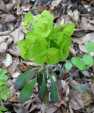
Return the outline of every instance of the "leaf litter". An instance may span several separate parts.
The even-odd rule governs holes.
[[[8,78],[7,82],[12,94],[7,100],[8,101],[0,101],[0,106],[4,106],[8,109],[6,113],[93,113],[94,111],[94,65],[87,69],[82,71],[75,67],[69,62],[71,57],[80,56],[88,53],[87,49],[88,50],[90,51],[90,55],[93,56],[93,61],[94,59],[94,51],[93,47],[94,37],[94,0],[43,0],[1,0],[0,3],[0,68],[7,70]],[[19,41],[24,39],[24,35],[25,35],[21,25],[23,18],[24,13],[30,11],[34,14],[37,14],[41,12],[46,9],[49,10],[55,15],[55,23],[62,23],[60,24],[74,22],[76,26],[76,30],[74,34],[73,33],[72,46],[69,53],[71,54],[68,59],[67,61],[66,59],[67,64],[64,66],[65,62],[61,62],[58,64],[52,66],[51,69],[56,72],[56,77],[58,77],[58,83],[59,95],[61,96],[61,100],[59,102],[55,103],[43,103],[40,98],[39,99],[37,85],[34,85],[37,87],[35,87],[33,95],[29,98],[29,100],[22,104],[20,100],[19,101],[19,96],[21,92],[15,85],[16,80],[18,76],[27,70],[32,67],[36,68],[41,66],[29,61],[24,61],[20,56],[19,51],[15,44]],[[92,45],[87,44],[90,42]],[[34,79],[33,77],[29,79]]]

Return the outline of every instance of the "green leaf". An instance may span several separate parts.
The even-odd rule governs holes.
[[[49,94],[47,87],[47,77],[46,73],[42,71],[43,72],[40,72],[37,76],[37,80],[39,88],[39,95],[41,99],[42,99],[44,103],[47,103],[48,101],[48,92]]]
[[[38,63],[42,63],[53,64],[57,63],[60,59],[60,55],[59,57],[60,53],[59,55],[59,50],[55,48],[49,48],[48,50],[44,51],[45,52],[35,56],[35,61]]]
[[[44,11],[40,14],[32,17],[31,21],[30,21],[32,25],[32,30],[27,32],[26,35],[25,40],[21,41],[18,44],[19,49],[20,47],[20,51],[22,58],[23,58],[27,60],[31,60],[39,64],[45,64],[43,63],[51,64],[55,64],[62,60],[64,60],[68,57],[69,53],[69,49],[71,45],[71,40],[72,42],[71,36],[75,29],[75,25],[73,24],[67,24],[62,26],[60,25],[56,26],[53,22],[53,15],[48,11]]]
[[[60,59],[60,56],[59,49],[53,48],[49,48],[47,52],[47,57],[46,62],[49,64],[53,64],[57,63]]]
[[[75,30],[75,24],[73,23],[68,23],[64,25],[63,26],[63,30],[64,28],[63,32],[66,36],[67,34],[67,37],[70,37],[73,33]]]
[[[71,60],[72,64],[76,66],[78,69],[82,71],[83,70],[87,69],[87,67],[83,61],[80,57],[73,57]]]
[[[4,80],[0,80],[0,86],[5,85],[5,81]]]
[[[43,73],[42,72],[38,72],[37,77],[37,81],[39,86],[41,86],[43,78]]]
[[[2,69],[0,69],[0,101],[3,100],[7,100],[11,94],[9,88],[7,84],[7,80],[8,78],[6,74],[6,70]]]
[[[49,36],[48,38],[48,42],[50,39],[50,46],[52,47],[59,48],[59,52],[60,50],[59,55],[60,57],[58,61],[63,60],[64,60],[68,57],[69,51],[69,49],[71,45],[71,40],[72,42],[71,36],[75,29],[75,25],[73,24],[66,24],[62,27],[63,26],[54,26],[53,30]]]
[[[8,111],[7,110],[5,107],[1,106],[0,107],[0,113],[4,113]]]
[[[70,61],[66,61],[65,65],[64,66],[66,70],[66,71],[70,71],[71,70],[73,66],[71,62]]]
[[[37,56],[39,56],[43,53],[45,53],[45,51],[46,51],[48,47],[46,39],[39,37],[41,38],[36,38],[33,40],[32,41],[31,49],[32,53],[32,58],[35,60],[37,60]]]
[[[43,75],[42,82],[42,84],[40,86],[39,94],[42,99],[43,99],[46,94],[47,88],[47,83],[45,75]]]
[[[31,46],[32,42],[30,38],[26,38],[26,39],[18,42],[17,45],[20,49],[20,53],[22,57],[23,58],[29,60],[31,59]]]
[[[21,91],[20,96],[20,100],[23,102],[27,101],[29,99],[33,92],[34,87],[37,81],[35,80],[37,79],[33,79],[31,80],[27,83],[26,83],[24,87]]]
[[[52,102],[56,102],[59,101],[59,97],[57,85],[55,80],[51,77],[50,79],[51,81],[51,85],[50,98]]]
[[[6,73],[6,70],[2,69],[0,69],[0,80],[5,80],[5,82],[8,78],[6,75],[7,71]]]
[[[94,42],[87,42],[85,45],[86,50],[89,52],[94,52]]]
[[[26,31],[30,30],[31,31],[30,27],[31,29],[31,22],[33,18],[32,14],[30,13],[32,12],[27,12],[29,13],[26,13],[23,19],[22,26],[23,24],[23,26]]]
[[[0,100],[7,100],[11,95],[10,91],[6,83],[4,85],[0,86]]]
[[[91,66],[94,64],[93,57],[87,54],[83,55],[82,59],[85,64],[86,65],[90,67]]]
[[[51,16],[51,13],[45,10],[46,11],[43,11],[40,15],[34,16],[34,19],[32,21],[32,32],[37,36],[45,38],[49,35],[53,27],[53,19],[54,19],[52,14]]]
[[[31,69],[27,70],[27,71],[23,73],[19,76],[18,77],[15,84],[18,89],[21,89],[31,78],[32,80],[32,75],[34,75],[34,73],[32,69]]]
[[[61,59],[64,60],[68,57],[69,53],[69,51],[71,44],[72,41],[71,36],[73,33],[75,29],[75,25],[71,23],[72,24],[66,24],[63,26],[63,30],[62,35],[63,39],[62,37],[59,41],[61,55]]]
[[[59,40],[58,38],[58,44],[62,44],[64,40],[65,41],[69,41],[70,42],[69,40],[71,40],[71,36],[75,30],[75,25],[73,23],[69,23],[67,24],[66,24],[62,26],[61,26],[60,30],[61,29],[62,36]],[[68,44],[67,46],[69,46]],[[62,31],[63,31],[63,32],[62,33]],[[62,39],[62,37],[63,37],[63,38]]]
[[[4,111],[3,112],[7,111],[7,109],[5,107],[1,106],[0,107],[0,111]]]

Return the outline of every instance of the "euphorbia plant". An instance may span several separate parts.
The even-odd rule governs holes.
[[[58,100],[58,90],[56,84],[56,79],[51,72],[50,73],[47,65],[51,64],[55,64],[59,62],[59,61],[63,61],[67,58],[69,53],[69,49],[71,45],[71,40],[72,42],[71,35],[73,34],[75,27],[73,23],[61,25],[58,25],[53,22],[54,18],[54,16],[48,11],[43,11],[41,14],[37,15],[32,15],[30,12],[26,14],[23,20],[23,26],[25,30],[26,34],[25,35],[25,39],[23,40],[18,43],[18,44],[19,49],[20,47],[21,57],[27,60],[30,60],[42,65],[43,68],[37,70],[37,74],[35,74],[35,78],[30,80],[29,83],[27,79],[27,81],[24,81],[27,83],[22,90],[21,95],[21,99],[24,101],[28,99],[28,96],[30,96],[32,91],[31,91],[33,87],[31,87],[31,90],[30,88],[30,83],[31,85],[32,86],[34,86],[35,83],[38,83],[39,87],[39,93],[41,97],[44,97],[47,91],[50,92],[50,100],[54,102]],[[19,85],[18,85],[21,79],[19,78],[18,78],[16,84],[19,88]],[[50,88],[47,87],[47,84],[50,80]],[[27,93],[28,91],[29,93],[27,94],[25,93],[25,89]],[[29,91],[26,90],[27,88]],[[47,64],[46,65],[46,66],[43,65]],[[23,76],[18,76],[21,77]],[[22,83],[23,85],[23,82]]]

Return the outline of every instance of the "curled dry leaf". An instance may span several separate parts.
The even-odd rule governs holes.
[[[82,36],[82,42],[84,43],[89,41],[93,41],[94,43],[94,33],[90,33],[86,34],[83,38]]]
[[[0,10],[5,10],[5,5],[3,1],[4,0],[0,0]]]
[[[10,35],[13,37],[14,43],[18,43],[17,42],[24,39],[24,35],[21,25],[20,27],[13,31]]]
[[[67,12],[68,14],[74,22],[78,23],[79,21],[80,14],[78,10],[73,10],[75,11],[70,10]]]
[[[47,107],[46,112],[47,113],[55,113],[57,111],[57,107],[52,105],[51,105]]]
[[[30,113],[24,108],[23,104],[14,104],[13,108],[14,106],[14,111],[17,113]]]
[[[62,89],[66,96],[70,95],[69,94],[69,88],[68,83],[67,83],[63,80],[61,80]]]
[[[1,43],[8,39],[9,38],[11,37],[9,36],[0,36],[0,43]]]
[[[93,103],[93,99],[91,94],[88,92],[86,92],[82,94],[82,98],[84,105],[84,106],[88,106]]]
[[[59,22],[62,26],[65,22],[65,24],[69,23],[73,23],[72,22],[71,18],[67,15],[63,15],[59,18],[61,19],[58,19],[58,24]]]
[[[58,6],[61,2],[63,0],[54,0],[51,5],[51,9],[53,9]]]
[[[11,55],[19,57],[17,56],[20,56],[20,53],[19,48],[16,47],[16,44],[13,44],[10,49],[9,47],[7,50]]]
[[[0,22],[5,23],[6,23],[9,22],[7,23],[15,21],[16,19],[17,18],[13,15],[11,14],[1,14],[0,17]]]
[[[72,88],[73,86],[74,88],[70,90],[70,105],[74,110],[78,110],[84,108],[86,106],[90,105],[93,101],[92,95],[91,95],[89,87],[84,85],[79,84],[75,81],[73,79],[73,82],[72,80],[70,84]]]
[[[94,31],[94,25],[92,24],[91,23],[90,19],[86,18],[87,17],[83,17],[81,18],[80,29],[85,30],[87,30]]]

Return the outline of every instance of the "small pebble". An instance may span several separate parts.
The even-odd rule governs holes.
[[[9,67],[12,63],[12,56],[9,54],[7,54],[5,60],[4,59],[3,63],[5,67]]]
[[[0,44],[0,53],[2,53],[6,52],[7,48],[7,43],[3,42]]]

